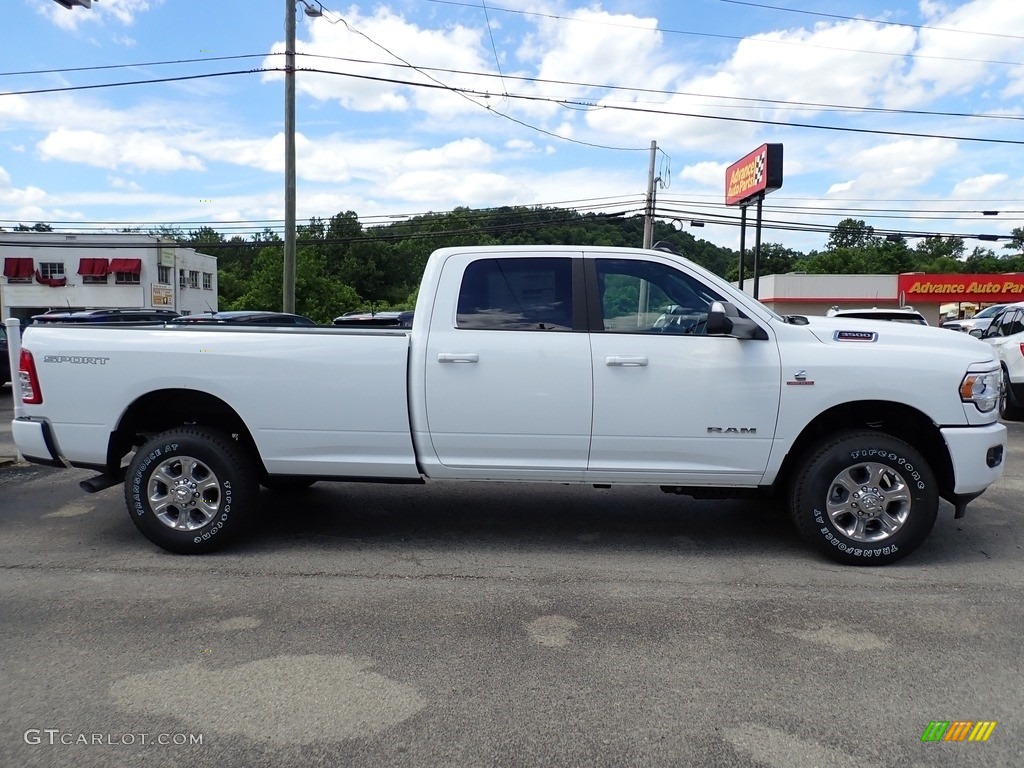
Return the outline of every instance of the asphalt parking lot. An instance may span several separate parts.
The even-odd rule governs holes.
[[[783,516],[754,502],[699,502],[654,491],[545,486],[431,484],[425,487],[319,484],[304,494],[263,496],[261,531],[227,552],[199,557],[170,556],[146,542],[128,521],[119,487],[86,496],[76,486],[88,473],[17,464],[0,467],[0,683],[3,687],[0,766],[780,766],[1019,766],[1024,764],[1024,604],[1024,538],[1017,527],[1024,490],[1024,424],[1011,424],[1007,475],[955,521],[946,503],[931,538],[907,560],[881,569],[842,567],[818,558],[803,545]],[[987,742],[921,741],[930,722],[996,722]],[[0,457],[9,443],[10,386],[0,389]]]

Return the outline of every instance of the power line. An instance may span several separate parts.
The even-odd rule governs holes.
[[[877,19],[868,19],[829,13],[756,3],[745,0],[719,0],[719,2],[805,15],[851,21],[869,21],[876,24],[882,25],[908,27],[919,30],[940,31],[945,32],[1001,38],[1013,40],[1024,40],[1024,36],[956,29]]]
[[[1024,145],[1024,140],[1003,139],[920,132],[901,131],[803,123],[790,121],[762,119],[747,117],[735,117],[684,112],[667,109],[658,109],[610,104],[604,104],[601,109],[718,121],[755,124],[861,134],[940,139],[1014,146]],[[306,71],[364,80],[416,87],[443,89],[456,92],[482,93],[473,89],[465,89],[452,86],[441,86],[369,75],[358,75],[318,69],[303,69]],[[567,103],[588,106],[584,103],[571,99],[561,99],[521,94],[507,93],[506,98],[544,103],[557,104]]]
[[[260,73],[274,71],[284,71],[280,69],[273,69],[255,68],[257,69],[217,72],[192,75],[117,82],[76,86],[64,86],[58,87],[17,91],[7,91],[0,93],[0,97],[20,95],[34,95],[52,93],[69,92],[128,86],[187,81],[216,77]]]
[[[590,19],[573,18],[552,14],[497,7],[491,4],[490,10],[525,16],[535,16],[550,20],[606,26],[684,36],[750,42],[772,45],[783,45],[839,51],[868,55],[918,59],[988,64],[1008,66],[1021,66],[1022,62],[977,59],[919,54],[864,50],[821,45],[790,40],[754,39],[741,36],[683,30],[655,26],[651,27]],[[465,7],[479,9],[478,5],[452,0],[427,0],[437,4]]]
[[[258,54],[245,54],[226,56],[144,62],[109,65],[96,65],[92,66],[6,72],[0,72],[0,77],[47,74],[66,74],[76,72],[84,72],[158,66],[177,64],[203,63],[253,58],[264,58],[268,56],[279,56],[284,54],[264,53]]]
[[[679,96],[713,99],[728,102],[749,102],[755,106],[764,105],[807,108],[825,110],[902,115],[912,115],[1020,121],[1024,120],[1024,115],[952,112],[873,107],[750,97],[728,96],[695,92],[625,86],[510,75],[501,75],[502,81],[509,80],[533,84],[568,86],[572,87],[672,97]],[[358,64],[404,68],[399,64],[300,52],[297,56]],[[429,71],[486,78],[499,77],[492,73],[429,67],[415,67],[416,71],[425,72]]]

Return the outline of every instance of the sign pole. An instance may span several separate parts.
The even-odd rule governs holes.
[[[740,250],[738,274],[738,286],[741,291],[744,291],[745,266],[745,244],[747,209],[747,204],[740,205],[741,212],[740,227]]]

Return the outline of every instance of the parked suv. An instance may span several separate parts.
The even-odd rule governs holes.
[[[148,308],[129,308],[123,309],[61,310],[52,311],[32,316],[30,323],[164,323],[179,316],[178,312],[170,309]]]
[[[999,360],[1003,371],[1003,395],[1000,401],[1000,416],[1006,420],[1024,420],[1024,301],[1004,306],[1001,311],[994,316],[985,331],[975,330],[969,332],[991,345]]]
[[[309,318],[295,314],[271,311],[243,310],[227,311],[189,315],[175,318],[172,322],[176,325],[229,325],[290,326],[315,327],[317,323]]]
[[[864,308],[842,309],[834,306],[825,312],[827,317],[867,319],[899,322],[913,324],[928,325],[926,318],[919,312],[908,306],[898,308]]]
[[[973,317],[947,321],[941,323],[941,327],[964,332],[970,332],[977,329],[984,330],[988,328],[993,318],[1003,309],[1008,305],[1005,304],[997,304],[985,308],[977,313]]]

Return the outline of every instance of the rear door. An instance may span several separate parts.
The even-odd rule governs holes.
[[[464,253],[452,254],[443,265],[426,344],[423,397],[429,441],[440,467],[431,467],[431,476],[467,476],[467,469],[490,477],[513,476],[581,479],[588,460],[593,399],[590,344],[586,330],[582,261],[564,252],[547,255]]]

